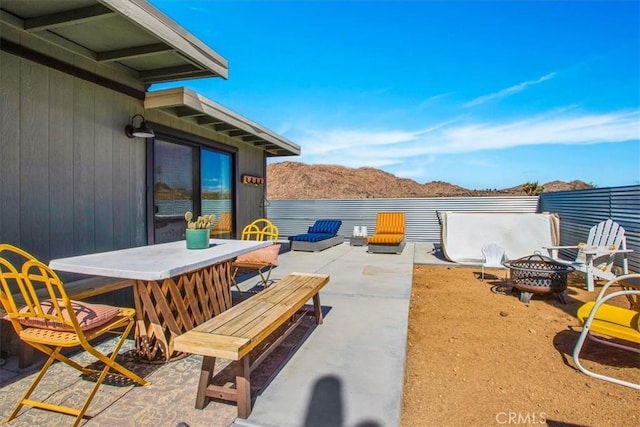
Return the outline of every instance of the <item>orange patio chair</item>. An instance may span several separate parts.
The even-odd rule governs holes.
[[[376,225],[374,233],[367,241],[368,245],[368,253],[390,253],[401,254],[405,245],[405,216],[404,212],[379,212],[377,215]]]
[[[149,383],[114,360],[134,324],[135,309],[115,307],[105,305],[91,304],[70,300],[65,291],[63,284],[54,271],[25,251],[8,244],[0,244],[0,300],[7,314],[6,319],[10,321],[20,340],[46,354],[48,358],[32,383],[5,422],[13,420],[24,405],[75,416],[74,426],[79,425],[96,393],[108,374],[131,380],[141,385]],[[95,384],[81,408],[74,408],[30,399],[30,397],[52,364],[56,360],[76,369],[84,376],[99,374]],[[84,367],[62,354],[62,349],[79,346],[104,364],[104,368],[97,370]],[[90,342],[108,333],[121,336],[109,358],[89,343]],[[12,293],[19,296],[24,303],[24,307],[19,307]],[[20,260],[21,268],[16,267],[12,261],[19,265],[15,260]]]

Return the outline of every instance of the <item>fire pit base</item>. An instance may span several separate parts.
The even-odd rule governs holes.
[[[534,293],[533,292],[529,292],[522,290],[520,290],[520,302],[527,304],[529,304],[530,300]],[[562,304],[567,304],[567,300],[564,291],[560,291],[562,292],[555,292],[555,293],[559,300]]]
[[[556,294],[562,304],[566,304],[567,302],[564,292],[567,286],[567,274],[576,270],[571,266],[567,265],[540,254],[536,254],[504,263],[504,265],[510,269],[512,285],[521,292],[520,299],[521,302],[528,304],[533,294]]]

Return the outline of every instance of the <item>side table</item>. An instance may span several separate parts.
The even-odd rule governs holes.
[[[367,237],[361,236],[353,236],[349,238],[350,246],[365,246],[367,243]]]

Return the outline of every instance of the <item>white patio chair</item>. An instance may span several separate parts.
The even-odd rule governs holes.
[[[485,268],[492,268],[507,269],[502,263],[508,260],[503,247],[498,244],[494,243],[490,243],[483,246],[481,250],[483,256],[483,260],[481,268],[481,280],[484,280],[484,272]],[[505,271],[505,279],[507,278],[507,274]]]
[[[594,291],[594,278],[600,278],[606,280],[613,280],[616,276],[612,270],[614,265],[616,254],[622,254],[622,274],[629,274],[627,254],[634,251],[627,249],[624,228],[610,219],[597,224],[590,229],[587,242],[572,246],[560,246],[544,247],[552,258],[570,265],[586,274],[586,282],[588,291]],[[558,259],[560,249],[577,249],[577,257],[572,261]]]

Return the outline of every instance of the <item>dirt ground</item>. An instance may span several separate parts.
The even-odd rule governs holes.
[[[640,426],[640,391],[586,376],[575,368],[572,356],[573,348],[581,329],[575,316],[578,307],[585,301],[595,299],[596,294],[584,290],[584,276],[580,273],[571,273],[566,294],[568,302],[565,306],[553,295],[534,295],[528,305],[519,301],[519,294],[504,287],[504,272],[498,270],[481,282],[479,268],[423,266],[415,266],[411,300],[406,371],[401,427],[437,426],[547,425],[554,426]],[[582,365],[598,372],[640,382],[640,358],[637,354],[588,341],[583,352]]]

